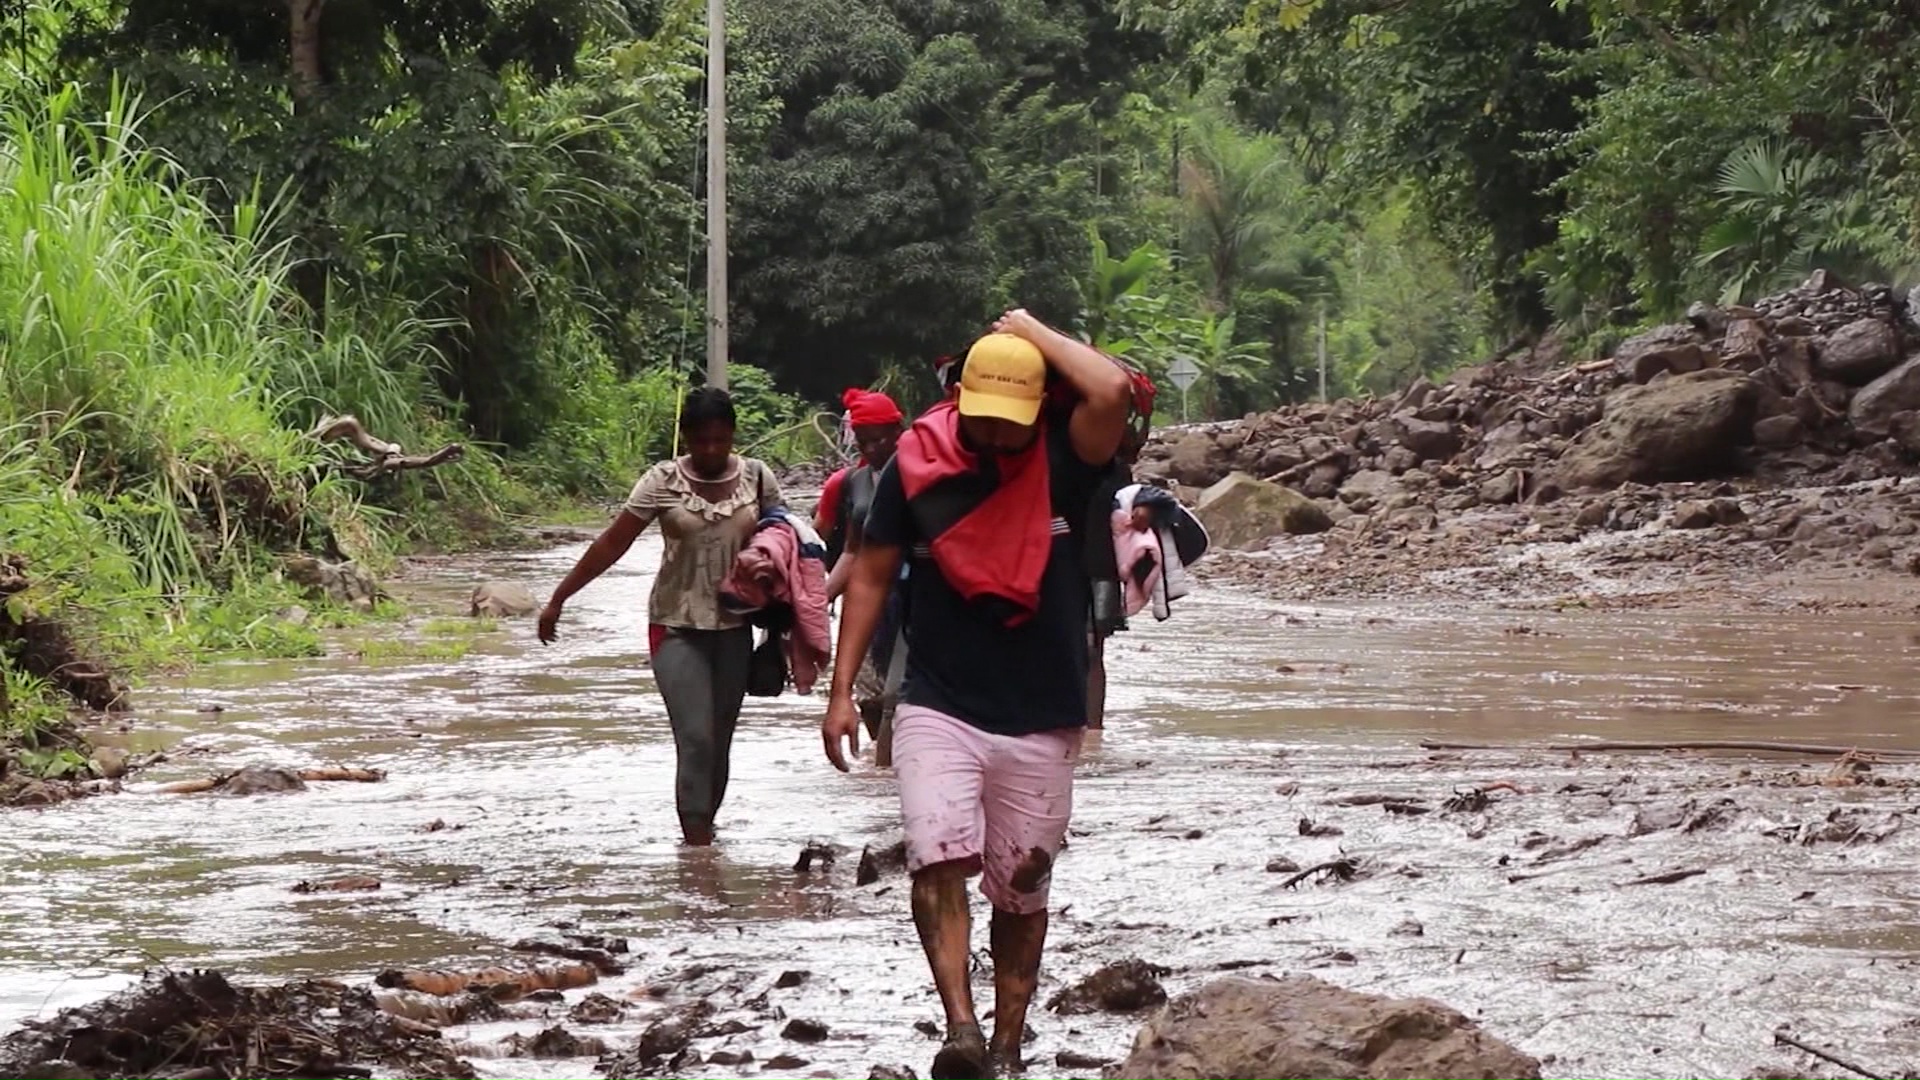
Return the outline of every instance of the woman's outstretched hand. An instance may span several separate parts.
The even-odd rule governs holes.
[[[544,644],[550,645],[557,639],[557,625],[562,613],[562,606],[550,601],[539,614],[537,628],[538,639]]]

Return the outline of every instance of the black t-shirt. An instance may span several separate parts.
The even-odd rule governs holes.
[[[1005,625],[1002,612],[966,600],[938,570],[910,510],[895,461],[881,472],[864,529],[867,542],[901,548],[913,570],[907,580],[907,667],[902,702],[936,710],[992,733],[1014,735],[1085,726],[1088,661],[1088,620],[1092,593],[1082,544],[1068,529],[1079,529],[1102,470],[1079,461],[1063,423],[1049,429],[1047,447],[1054,528],[1051,553],[1041,581],[1039,607],[1031,619],[1014,627]]]

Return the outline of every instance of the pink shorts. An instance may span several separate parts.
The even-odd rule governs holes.
[[[894,716],[893,767],[898,781],[910,872],[948,862],[971,861],[983,875],[982,891],[995,908],[1017,914],[1035,913],[1046,909],[1054,859],[1064,842],[1072,807],[1073,774],[1084,732],[1077,728],[1019,736],[991,734],[941,712],[903,704]]]

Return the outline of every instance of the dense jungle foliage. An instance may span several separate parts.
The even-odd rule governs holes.
[[[1920,0],[731,0],[732,373],[754,451],[782,458],[822,452],[819,412],[848,384],[882,384],[913,405],[931,398],[930,359],[961,348],[999,307],[1023,304],[1158,373],[1183,356],[1202,372],[1189,394],[1162,393],[1163,418],[1223,416],[1316,396],[1323,339],[1329,393],[1381,392],[1533,338],[1555,323],[1577,344],[1677,314],[1691,299],[1754,296],[1823,264],[1848,277],[1910,283],[1920,222]],[[669,445],[675,400],[702,365],[704,9],[697,0],[0,0],[0,513],[0,552],[24,556],[36,586],[6,601],[15,619],[56,608],[116,657],[313,649],[314,632],[276,617],[289,599],[269,553],[301,549],[375,562],[404,544],[443,542],[557,496],[612,497]],[[471,453],[436,470],[359,481],[307,433],[322,415],[349,412],[408,449],[460,439]],[[15,710],[35,689],[13,671]]]

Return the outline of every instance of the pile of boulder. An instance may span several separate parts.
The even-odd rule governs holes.
[[[1644,544],[1646,557],[1692,561],[1745,557],[1729,548],[1764,543],[1771,563],[1817,554],[1920,572],[1920,487],[1902,482],[1920,471],[1920,288],[1909,297],[1882,286],[1844,287],[1822,271],[1797,288],[1749,306],[1693,305],[1686,322],[1657,327],[1625,341],[1606,359],[1568,364],[1556,339],[1435,382],[1422,378],[1396,396],[1293,406],[1227,423],[1176,428],[1159,433],[1141,457],[1140,474],[1183,489],[1224,549],[1267,550],[1280,535],[1325,534],[1292,565],[1325,555],[1315,587],[1352,570],[1354,553],[1369,550],[1414,572],[1469,564],[1502,544],[1577,540],[1596,530],[1687,533],[1686,541]],[[1357,574],[1382,592],[1406,586],[1405,574]]]

